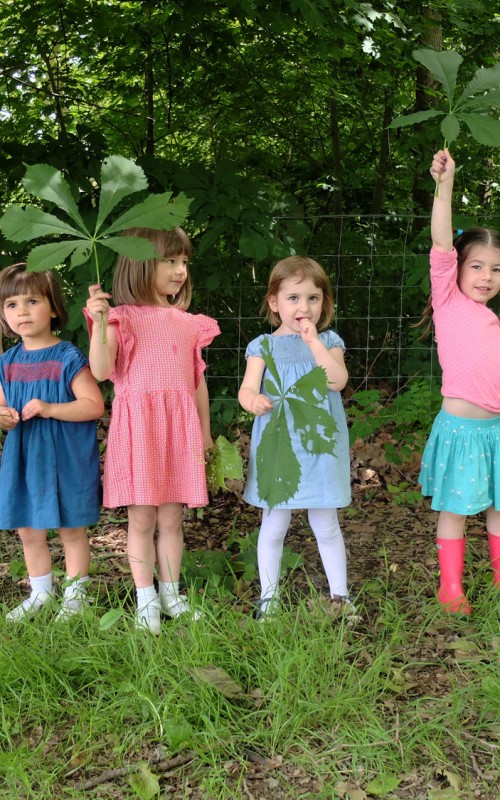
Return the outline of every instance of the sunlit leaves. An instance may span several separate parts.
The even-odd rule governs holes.
[[[52,214],[44,212],[38,208],[30,205],[26,208],[16,205],[11,205],[6,211],[1,220],[2,231],[9,240],[15,242],[22,242],[49,235],[70,235],[75,237],[80,236],[80,231]]]
[[[98,211],[93,233],[89,232],[71,192],[70,186],[60,171],[51,166],[43,164],[28,167],[22,183],[26,190],[36,198],[47,202],[70,217],[75,225],[70,225],[52,213],[48,213],[35,206],[22,207],[17,205],[10,206],[0,220],[0,229],[10,241],[21,242],[54,235],[68,237],[61,241],[45,243],[33,248],[27,260],[29,270],[45,270],[57,266],[70,258],[70,266],[74,268],[88,261],[94,255],[97,282],[100,282],[97,245],[135,260],[145,260],[154,256],[154,249],[150,242],[137,237],[115,236],[110,235],[132,227],[147,227],[159,230],[169,230],[182,222],[188,214],[189,201],[184,194],[173,200],[170,192],[158,195],[151,195],[122,213],[105,227],[108,217],[124,199],[133,194],[147,189],[147,180],[142,168],[129,159],[119,156],[111,156],[102,163]]]
[[[445,116],[441,123],[441,130],[447,146],[458,138],[460,131],[460,122],[465,123],[474,139],[481,144],[493,147],[500,147],[500,120],[485,113],[498,108],[500,101],[500,62],[491,67],[478,69],[473,78],[456,97],[458,70],[464,59],[454,50],[439,52],[429,49],[422,49],[413,51],[413,57],[429,70],[437,81],[444,87],[448,106],[398,117],[390,123],[389,128],[396,128],[423,122],[438,116]]]

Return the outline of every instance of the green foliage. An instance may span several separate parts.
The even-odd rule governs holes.
[[[500,103],[500,63],[496,63],[492,68],[478,68],[472,80],[467,83],[461,92],[457,93],[456,88],[459,67],[464,59],[454,50],[439,52],[429,49],[422,49],[413,51],[414,58],[426,67],[444,87],[446,98],[442,108],[426,110],[394,119],[388,127],[393,128],[420,123],[438,117],[444,117],[441,122],[441,131],[444,137],[446,147],[458,137],[460,130],[460,122],[465,123],[474,139],[481,144],[493,147],[500,147],[500,121],[486,113],[497,109]]]
[[[244,536],[235,525],[227,539],[225,550],[186,550],[183,557],[182,572],[184,582],[195,589],[203,588],[204,593],[211,597],[239,597],[248,595],[250,583],[258,578],[257,545],[259,530],[255,530]],[[285,577],[290,570],[298,569],[303,563],[303,557],[285,545],[280,563],[280,578]]]
[[[257,477],[257,487],[260,498],[270,509],[292,498],[299,487],[301,476],[301,467],[292,446],[287,410],[289,410],[295,430],[299,432],[302,446],[308,452],[315,455],[326,454],[335,455],[335,435],[337,428],[335,421],[329,412],[319,404],[327,398],[329,389],[325,370],[320,367],[316,367],[287,389],[283,386],[267,339],[263,340],[261,353],[271,377],[266,379],[265,387],[273,400],[273,409],[258,446],[256,455]]]
[[[388,461],[398,465],[412,460],[416,451],[422,450],[435,417],[442,403],[442,397],[438,386],[430,384],[428,380],[420,379],[414,381],[407,390],[400,393],[391,401],[384,400],[380,390],[367,390],[354,393],[346,407],[351,444],[358,439],[365,440],[380,431],[390,431],[392,439],[384,442],[384,449]],[[401,492],[407,488],[400,485],[391,494],[401,496]],[[413,502],[416,498],[405,494],[407,502]]]
[[[101,169],[100,194],[93,232],[90,231],[73,197],[70,186],[60,170],[45,164],[28,166],[22,184],[29,194],[54,206],[72,219],[73,226],[35,206],[22,207],[16,204],[10,205],[0,220],[0,228],[7,239],[18,243],[48,236],[71,236],[69,240],[39,245],[30,252],[27,259],[27,265],[30,270],[46,270],[58,266],[69,258],[71,268],[86,264],[93,255],[97,282],[101,283],[97,246],[136,260],[145,260],[154,256],[154,248],[149,241],[136,237],[110,236],[128,228],[144,226],[161,230],[168,230],[183,222],[187,215],[189,202],[183,194],[173,200],[171,191],[160,195],[149,195],[146,199],[120,214],[111,223],[108,219],[109,215],[127,196],[147,189],[147,180],[142,168],[129,159],[116,155],[105,159]],[[107,219],[107,227],[103,227]]]
[[[232,479],[241,480],[243,477],[243,462],[237,446],[229,442],[223,435],[219,435],[215,441],[214,447],[207,456],[206,471],[208,491],[212,494],[216,494],[219,489],[227,490],[225,479]]]

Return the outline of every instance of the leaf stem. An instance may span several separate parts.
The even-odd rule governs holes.
[[[96,280],[97,284],[101,284],[99,265],[95,238],[94,237],[92,242],[96,274]],[[106,331],[105,327],[104,318],[101,313],[101,340],[104,345],[106,342]]]

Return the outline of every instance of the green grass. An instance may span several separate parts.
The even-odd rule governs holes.
[[[257,760],[272,766],[283,797],[349,797],[349,787],[363,789],[371,796],[439,798],[468,798],[480,788],[482,800],[495,797],[490,783],[498,780],[499,656],[498,593],[486,583],[490,575],[478,575],[473,586],[474,615],[470,620],[444,616],[434,602],[429,578],[417,573],[400,585],[393,576],[368,582],[358,598],[363,621],[353,627],[327,617],[318,597],[285,603],[285,609],[273,623],[259,624],[224,601],[204,600],[204,618],[198,622],[166,621],[159,639],[132,631],[128,614],[107,630],[99,630],[99,619],[106,609],[121,602],[118,594],[107,599],[106,608],[92,608],[84,619],[57,626],[46,609],[32,622],[15,626],[0,621],[0,797],[43,800],[90,797],[156,797],[122,777],[99,789],[83,791],[81,782],[107,769],[147,760],[156,752],[166,759],[188,750],[194,754],[186,770],[201,796],[210,800],[242,800],[249,795],[243,777]],[[294,769],[315,782],[315,792],[294,788],[279,765]],[[236,683],[233,697],[225,697],[225,676]],[[196,673],[196,669],[218,667],[219,673]]]

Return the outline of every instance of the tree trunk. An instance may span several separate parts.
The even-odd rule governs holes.
[[[415,128],[415,143],[414,152],[416,168],[414,172],[413,190],[412,192],[414,208],[426,214],[430,213],[432,205],[432,191],[424,186],[422,180],[422,171],[430,164],[432,155],[429,151],[427,139],[421,135],[422,126],[417,124]],[[426,21],[422,43],[424,47],[429,47],[437,51],[442,50],[442,39],[441,14],[436,10],[424,5],[422,9],[422,14]],[[429,90],[436,87],[437,83],[425,66],[419,65],[416,71],[416,87],[415,112],[431,109],[434,105],[430,100],[431,94]],[[416,217],[414,225],[414,232],[416,233],[427,225],[427,220]]]
[[[373,192],[370,210],[370,214],[377,215],[381,213],[387,176],[387,172],[389,157],[389,133],[387,128],[391,121],[393,113],[391,108],[385,104],[383,116],[382,128],[380,140],[379,163],[378,175]]]

